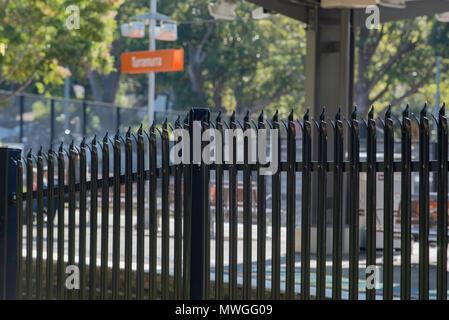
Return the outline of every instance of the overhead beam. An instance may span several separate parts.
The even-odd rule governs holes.
[[[402,20],[422,16],[432,16],[436,14],[449,11],[449,1],[445,0],[418,0],[414,1],[407,1],[406,3],[407,7],[405,9],[391,8],[379,5],[380,13],[380,23]],[[370,13],[366,13],[365,9],[354,9],[354,26],[365,26],[366,19],[369,17]]]
[[[380,22],[382,23],[407,19],[422,16],[432,16],[438,13],[449,11],[449,1],[445,0],[415,0],[406,2],[407,6],[405,9],[392,8],[380,5],[379,4],[380,14]],[[245,0],[247,1],[270,10],[300,21],[305,23],[309,23],[309,10],[311,7],[311,2],[298,0],[294,3],[287,0]],[[370,13],[366,13],[366,9],[353,9],[354,13],[354,26],[358,27],[365,26],[366,19],[369,17]]]
[[[302,22],[307,23],[308,21],[307,16],[308,16],[307,12],[308,8],[306,5],[297,4],[289,2],[285,0],[247,0],[247,1],[262,7],[271,11],[273,11]]]

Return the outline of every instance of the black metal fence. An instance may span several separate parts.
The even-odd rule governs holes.
[[[447,299],[448,174],[448,128],[444,105],[435,119],[438,127],[438,160],[429,160],[429,115],[425,106],[417,119],[406,107],[399,122],[402,144],[400,162],[393,159],[394,122],[389,109],[381,121],[384,133],[384,160],[376,160],[376,129],[379,125],[370,111],[367,121],[357,120],[357,108],[346,121],[339,111],[333,120],[326,120],[325,109],[315,122],[306,112],[301,122],[290,115],[287,121],[279,121],[277,112],[267,126],[262,113],[256,122],[245,117],[242,124],[232,115],[227,124],[220,116],[212,123],[208,109],[192,109],[182,124],[178,118],[173,127],[192,131],[194,121],[201,121],[202,130],[214,128],[221,132],[225,129],[261,130],[267,127],[287,134],[287,158],[277,157],[279,170],[269,177],[258,173],[263,164],[249,162],[250,143],[246,138],[242,149],[233,144],[232,161],[226,163],[174,164],[170,162],[170,126],[167,122],[146,132],[140,128],[135,135],[129,129],[124,138],[119,134],[76,146],[72,143],[66,150],[62,143],[58,150],[40,151],[35,155],[29,153],[22,159],[18,150],[0,148],[0,200],[1,206],[0,235],[1,297],[12,299],[133,299],[205,299],[326,298],[326,232],[327,198],[332,197],[332,265],[331,298],[342,299],[343,225],[343,209],[349,213],[349,299],[359,299],[359,213],[360,173],[367,173],[366,234],[366,266],[376,266],[376,258],[376,172],[384,174],[383,269],[383,299],[393,299],[393,176],[396,171],[401,173],[400,237],[401,241],[400,299],[411,299],[412,210],[411,189],[413,171],[419,174],[419,299],[429,299],[429,174],[437,173],[437,299]],[[286,216],[285,261],[281,261],[281,200],[281,179],[286,176]],[[411,161],[411,121],[419,124],[419,161]],[[66,268],[72,265],[79,267],[79,290],[68,290]],[[367,161],[360,161],[360,125],[367,126]],[[301,211],[301,257],[295,255],[296,211]],[[316,255],[311,252],[312,209],[316,210]],[[302,160],[296,158],[297,134],[302,134]],[[366,287],[365,299],[376,299],[376,287]],[[257,225],[256,254],[253,254],[253,215]],[[316,281],[311,280],[311,259],[316,261]],[[271,183],[271,206],[267,206],[267,183]],[[268,238],[267,214],[271,215],[271,242]],[[243,222],[243,238],[239,246],[239,221]],[[301,174],[301,190],[296,189],[297,172]],[[243,150],[243,161],[237,162],[238,150]],[[214,236],[211,235],[211,217],[215,222]],[[271,262],[266,258],[267,248],[271,248]],[[349,147],[347,161],[344,146],[345,139]],[[295,198],[301,196],[301,207],[297,207]],[[294,286],[300,275],[300,289]],[[237,281],[241,266],[242,282]],[[332,131],[332,145],[327,144]],[[316,194],[316,208],[311,204]],[[211,252],[215,258],[211,269]],[[226,201],[230,209],[225,215]],[[349,137],[345,133],[344,126],[348,127]],[[348,197],[347,209],[343,204]]]
[[[139,107],[123,106],[105,102],[74,99],[65,99],[61,97],[49,97],[42,95],[21,93],[0,104],[0,143],[6,144],[15,143],[22,144],[27,151],[30,147],[37,151],[41,145],[46,149],[51,145],[62,141],[69,145],[72,139],[79,144],[84,137],[93,137],[94,134],[103,135],[107,132],[114,132],[119,129],[124,131],[130,126],[137,129],[141,122],[148,123],[142,120],[148,117],[146,106]],[[180,115],[184,115],[185,111],[173,110],[155,110],[154,115],[155,122],[163,122],[166,117],[172,122]],[[11,92],[0,90],[0,97],[7,96]]]

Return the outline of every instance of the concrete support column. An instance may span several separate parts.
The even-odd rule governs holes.
[[[354,35],[352,27],[352,11],[348,9],[332,9],[310,8],[308,12],[307,42],[306,71],[306,107],[310,108],[313,119],[318,120],[324,106],[326,109],[326,118],[334,119],[339,107],[341,107],[344,118],[348,118],[353,109],[354,50]],[[333,180],[330,174],[327,181],[327,202],[326,200],[328,226],[332,218],[332,204]],[[312,205],[312,224],[315,224],[317,208],[317,179],[313,176],[312,183],[313,192]],[[328,123],[328,160],[333,160],[334,156],[333,131],[330,121]],[[343,225],[348,224],[346,205],[347,201],[343,198]],[[314,146],[317,146],[317,130],[315,129],[312,136]],[[313,161],[317,161],[317,149],[313,148]],[[348,147],[345,143],[345,153]],[[349,132],[345,132],[346,139]],[[343,185],[346,186],[346,180]]]

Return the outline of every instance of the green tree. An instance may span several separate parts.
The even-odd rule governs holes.
[[[235,21],[220,22],[212,19],[207,11],[208,0],[197,1],[189,0],[167,9],[177,21],[198,21],[198,23],[181,23],[178,28],[180,45],[186,50],[186,73],[165,74],[157,77],[165,83],[174,85],[174,104],[177,109],[190,105],[208,106],[217,109],[234,109],[238,112],[258,112],[264,108],[273,109],[278,108],[285,113],[289,108],[301,109],[303,100],[305,42],[304,24],[279,15],[274,15],[268,19],[254,20],[249,17],[255,6],[246,2],[239,2],[236,12],[239,19]]]
[[[86,66],[107,72],[112,70],[112,60],[108,50],[112,39],[112,33],[115,28],[114,14],[115,10],[123,0],[79,0],[75,1],[59,0],[2,0],[0,4],[0,42],[6,46],[5,56],[0,55],[0,84],[19,84],[11,94],[0,99],[1,103],[22,91],[35,81],[41,90],[50,84],[62,84],[64,78],[68,73],[82,75]],[[66,24],[68,18],[72,18],[76,11],[66,11],[70,5],[75,5],[79,10],[79,28],[68,28]]]
[[[366,117],[370,106],[374,104],[380,108],[382,114],[389,102],[395,107],[409,97],[415,94],[430,80],[434,73],[435,59],[434,51],[427,42],[431,25],[428,18],[416,18],[398,22],[385,23],[380,29],[367,30],[369,29],[360,27],[356,43],[357,59],[355,93],[356,103],[361,111],[361,116]]]
[[[120,28],[116,28],[112,34],[113,40],[110,45],[109,53],[113,59],[113,69],[110,73],[100,69],[92,69],[88,65],[86,69],[88,84],[90,89],[90,93],[93,100],[111,103],[115,103],[121,79],[123,83],[130,82],[134,84],[129,86],[131,93],[138,93],[144,91],[141,86],[145,77],[144,75],[137,75],[138,81],[135,81],[137,76],[127,77],[121,74],[121,54],[124,52],[148,50],[148,40],[147,36],[142,39],[135,39],[123,37],[120,32]],[[118,9],[114,19],[117,26],[121,24],[130,22],[134,18],[136,14],[142,13],[148,11],[148,1],[139,0],[133,1],[126,1],[122,3]],[[79,78],[79,82],[85,82],[85,78]],[[148,30],[145,31],[147,35]]]
[[[303,98],[305,35],[303,24],[279,15],[260,21],[249,19],[251,10],[255,8],[252,4],[241,2],[237,10],[239,19],[235,21],[215,21],[209,14],[207,8],[208,0],[187,0],[183,1],[164,1],[158,3],[158,12],[171,16],[173,20],[178,21],[178,42],[157,42],[158,49],[171,48],[183,48],[185,52],[185,72],[159,73],[156,78],[156,94],[166,94],[175,109],[183,109],[193,106],[204,106],[216,109],[237,109],[240,113],[247,109],[255,113],[265,107],[273,109],[277,107],[284,110],[294,107],[299,108]],[[143,39],[131,39],[123,37],[116,30],[110,51],[115,59],[113,72],[105,74],[100,71],[89,72],[89,83],[94,101],[115,102],[117,98],[117,93],[135,95],[133,106],[146,106],[147,79],[146,75],[120,75],[120,55],[124,52],[148,50],[147,36]],[[116,19],[116,24],[127,23],[137,14],[148,11],[147,1],[124,2],[120,7]]]
[[[449,58],[449,23],[441,22],[434,20],[431,26],[431,30],[428,38],[428,42],[434,50],[436,56],[444,57],[445,58]]]

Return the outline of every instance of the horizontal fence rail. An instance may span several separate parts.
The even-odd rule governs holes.
[[[213,122],[208,109],[192,109],[183,121],[178,118],[172,125],[167,122],[124,134],[107,135],[100,141],[95,137],[88,143],[85,138],[78,146],[73,143],[33,154],[31,149],[23,158],[18,150],[0,148],[0,169],[4,177],[0,185],[1,212],[0,221],[0,296],[4,299],[360,299],[412,299],[412,240],[416,234],[419,250],[418,299],[429,299],[431,277],[436,277],[436,299],[447,300],[448,192],[448,127],[444,105],[436,116],[429,114],[425,105],[417,118],[406,107],[400,120],[393,119],[390,106],[382,119],[374,119],[374,108],[369,112],[367,120],[359,119],[356,107],[348,120],[343,118],[340,110],[333,120],[328,119],[324,108],[318,119],[311,119],[308,110],[302,119],[294,119],[293,111],[284,122],[276,112],[271,120],[265,120],[263,111],[255,122],[247,114],[240,123],[234,113],[226,123],[220,113]],[[430,175],[436,175],[436,228],[437,262],[435,270],[430,265],[431,227]],[[412,185],[414,176],[419,177],[418,232],[413,230]],[[396,217],[393,197],[395,173],[400,175],[400,217]],[[412,121],[419,126],[419,159],[412,159]],[[437,127],[437,159],[430,159],[431,116]],[[394,269],[395,235],[400,236],[400,271]],[[383,227],[382,253],[377,252],[376,236],[380,223]],[[366,131],[366,156],[361,160],[361,127]],[[377,218],[376,196],[383,196],[382,221]],[[227,140],[226,130],[242,130],[242,140],[235,135]],[[376,191],[378,174],[383,174],[383,188],[380,195]],[[394,272],[400,272],[400,292],[395,292]],[[366,245],[361,250],[360,237],[361,227],[366,231]],[[346,228],[349,236],[349,255],[343,251]],[[400,161],[395,156],[395,141],[400,136]],[[259,151],[269,139],[269,157]],[[347,283],[343,281],[343,261],[348,265]],[[361,206],[359,194],[366,191],[366,204]],[[361,225],[360,210],[366,211],[366,224]],[[384,152],[380,160],[377,149],[382,143]],[[361,174],[366,174],[366,184],[360,184]],[[263,174],[267,168],[277,168],[273,173]],[[393,227],[399,218],[400,231]],[[285,143],[286,158],[281,147]],[[382,276],[376,272],[382,266]]]

